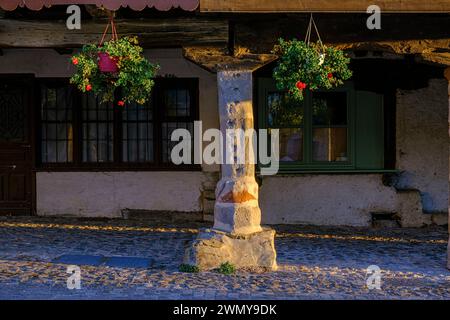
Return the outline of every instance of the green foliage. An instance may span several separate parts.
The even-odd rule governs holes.
[[[179,271],[181,272],[194,273],[198,273],[200,270],[198,266],[185,264],[181,264],[179,267]]]
[[[227,262],[221,264],[219,268],[216,270],[220,273],[226,275],[234,274],[236,271],[236,270],[235,266],[227,261]]]
[[[125,102],[135,102],[141,104],[145,103],[149,96],[154,84],[153,78],[160,66],[150,63],[142,54],[143,49],[139,45],[136,37],[124,37],[117,40],[113,40],[106,42],[100,47],[93,44],[89,44],[84,46],[79,54],[74,55],[71,60],[76,66],[77,70],[71,79],[71,83],[75,84],[81,92],[91,91],[87,89],[90,84],[93,93],[101,96],[103,101],[114,101],[114,93],[117,88],[122,88],[122,95],[121,99]],[[99,52],[104,52],[108,53],[110,57],[117,58],[118,72],[113,74],[100,72],[97,61]]]
[[[320,42],[309,44],[295,39],[288,41],[279,38],[279,44],[275,46],[273,52],[279,55],[280,59],[278,64],[274,71],[273,76],[277,84],[277,88],[288,92],[290,97],[295,100],[303,100],[303,89],[313,90],[322,89],[329,89],[343,84],[343,81],[348,79],[352,76],[352,72],[347,68],[350,60],[343,51],[330,47],[322,46]],[[306,85],[305,89],[301,87],[302,83]],[[297,86],[300,81],[300,88]]]

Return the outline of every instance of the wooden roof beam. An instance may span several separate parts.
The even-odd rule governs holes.
[[[408,12],[437,12],[446,13],[450,12],[450,2],[447,0],[386,0],[375,2],[372,0],[301,0],[285,0],[281,1],[267,0],[200,0],[200,12],[237,12],[242,13],[246,12],[251,13],[284,12],[365,12],[369,6],[375,4],[379,6],[383,12],[393,12],[397,13]]]
[[[239,70],[254,71],[267,64],[277,59],[277,56],[272,54],[252,54],[241,48],[235,48],[235,55],[229,55],[227,49],[218,47],[183,47],[183,56],[190,61],[211,72],[215,72],[223,70]]]
[[[144,48],[163,47],[180,47],[185,45],[222,46],[227,46],[228,40],[228,21],[224,19],[195,17],[185,18],[163,18],[143,20],[129,19],[116,19],[117,29],[120,36],[131,35],[138,35],[140,43]],[[68,48],[80,47],[87,43],[96,43],[100,40],[105,28],[105,21],[83,21],[81,30],[67,30],[65,23],[60,21],[24,20],[0,19],[0,48],[59,48],[57,47]]]

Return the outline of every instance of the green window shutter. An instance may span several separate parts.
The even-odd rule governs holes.
[[[372,92],[364,91],[356,91],[356,101],[355,112],[356,116],[355,127],[355,141],[356,169],[384,169],[384,126],[383,103],[383,96]]]

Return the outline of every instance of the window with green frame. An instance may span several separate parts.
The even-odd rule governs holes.
[[[364,91],[355,91],[351,82],[332,90],[307,92],[303,101],[294,103],[286,98],[286,93],[278,91],[272,78],[258,78],[257,82],[258,94],[258,128],[273,129],[279,129],[280,161],[280,172],[343,171],[384,171],[384,129],[383,96],[374,92]]]

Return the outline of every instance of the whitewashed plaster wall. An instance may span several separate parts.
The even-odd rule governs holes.
[[[382,184],[381,174],[317,174],[313,175],[283,176],[263,177],[260,189],[260,204],[262,212],[262,222],[266,224],[294,224],[333,225],[368,226],[371,222],[371,212],[391,212],[396,210],[397,202],[397,196],[394,188],[387,187]]]
[[[449,170],[448,127],[448,104],[447,83],[446,79],[431,79],[428,87],[417,90],[397,90],[397,103],[396,136],[398,169],[402,171],[396,188],[411,189],[416,189],[420,191],[424,212],[448,212],[448,191],[449,185],[448,174]]]
[[[94,217],[120,217],[122,209],[140,209],[194,212],[201,211],[200,199],[203,177],[203,172],[39,172],[37,176],[37,207],[39,215],[60,215]]]

